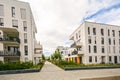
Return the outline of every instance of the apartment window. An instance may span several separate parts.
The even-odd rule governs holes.
[[[4,26],[4,22],[3,18],[0,18],[0,26]]]
[[[25,55],[28,55],[28,46],[24,46],[24,49]]]
[[[115,53],[115,46],[113,46],[113,53]]]
[[[108,36],[110,36],[110,30],[108,28]]]
[[[90,27],[88,27],[88,33],[90,36]]]
[[[103,45],[101,49],[103,50],[101,50],[103,54],[104,52],[105,54],[105,50]]]
[[[93,35],[96,35],[96,28],[93,28]]]
[[[111,38],[109,38],[109,45],[111,45]]]
[[[110,55],[109,57],[109,62],[111,62],[112,61],[112,57]]]
[[[95,45],[96,43],[96,36],[95,38]]]
[[[91,53],[91,46],[89,44],[89,53]]]
[[[18,28],[18,20],[12,20],[12,26]]]
[[[120,52],[120,45],[119,47],[119,54]]]
[[[24,31],[27,32],[27,23],[28,22],[24,21],[23,22]]]
[[[113,43],[115,46],[115,39],[113,39]]]
[[[0,16],[4,16],[4,6],[0,4]]]
[[[114,38],[115,36],[115,30],[112,30],[112,34]]]
[[[101,44],[104,44],[104,38],[102,36],[101,40]]]
[[[21,15],[21,19],[26,19],[26,9],[21,9],[23,8],[20,9]]]
[[[109,45],[108,48],[108,53],[112,52],[109,50],[111,50]]]
[[[94,46],[94,53],[97,53],[97,46]]]
[[[119,38],[120,36],[120,30],[119,32]]]
[[[15,17],[15,7],[11,7],[12,15],[12,17]]]
[[[97,62],[97,56],[95,56],[95,62]]]
[[[101,34],[103,37],[104,33],[104,29],[101,29]]]
[[[88,36],[88,43],[91,44],[91,36]]]
[[[120,44],[120,38],[119,40],[119,46]]]
[[[92,56],[89,56],[89,62],[92,62]]]
[[[24,43],[27,43],[27,33],[24,33]]]

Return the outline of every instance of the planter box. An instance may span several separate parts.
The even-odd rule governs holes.
[[[0,75],[6,74],[10,74],[23,73],[29,73],[36,72],[40,72],[40,69],[24,69],[22,70],[12,70],[0,71]]]
[[[120,68],[120,66],[99,66],[97,67],[65,67],[64,69],[65,71],[72,70],[85,70],[98,69],[111,69],[116,68]]]

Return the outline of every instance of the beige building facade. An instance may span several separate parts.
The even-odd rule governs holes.
[[[35,33],[37,33],[36,25],[35,24],[31,9],[29,3],[25,2],[23,2],[16,0],[0,0],[0,60],[6,62],[11,61],[13,62],[18,61],[22,61],[24,62],[29,61],[33,61],[34,59],[33,54],[34,56],[35,50],[34,52],[35,46],[34,47],[35,43]]]
[[[69,56],[67,57],[66,58],[67,61],[73,61],[79,63],[88,64],[92,64],[109,63],[120,63],[120,26],[118,26],[106,24],[91,22],[85,22],[81,24],[80,27],[77,28],[70,36],[70,40],[73,40],[74,42],[71,46],[71,48]]]

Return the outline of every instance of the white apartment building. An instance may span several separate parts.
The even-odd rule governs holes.
[[[108,63],[120,63],[120,26],[105,24],[90,22],[85,22],[81,24],[80,27],[77,28],[70,36],[70,40],[73,40],[74,42],[71,46],[71,47],[73,50],[71,54],[65,59],[69,61],[71,61],[69,60],[79,63],[87,64],[91,64]]]
[[[35,49],[34,50],[35,52],[33,56],[34,58],[33,62],[34,64],[38,64],[40,60],[42,60],[43,49],[41,43],[40,45],[40,41],[39,44],[36,40],[35,43]]]
[[[69,47],[59,46],[56,48],[56,51],[60,52],[61,55],[63,60],[65,60],[65,58],[68,54],[68,51]]]
[[[35,46],[34,47],[35,43],[34,44],[35,40],[35,34],[37,31],[34,20],[31,9],[29,3],[25,2],[23,2],[16,0],[0,0],[0,61],[8,62],[9,61],[13,61],[11,62],[18,61],[24,61],[22,62],[29,61],[33,61],[33,58]]]

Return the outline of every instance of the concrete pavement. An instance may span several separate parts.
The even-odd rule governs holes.
[[[0,76],[0,80],[78,80],[86,78],[92,78],[103,77],[116,76],[120,76],[120,69],[106,69],[90,70],[79,70],[69,71],[65,71],[61,69],[53,64],[49,62],[45,62],[45,64],[42,69],[41,72],[33,73],[29,73],[17,74],[1,75]]]

